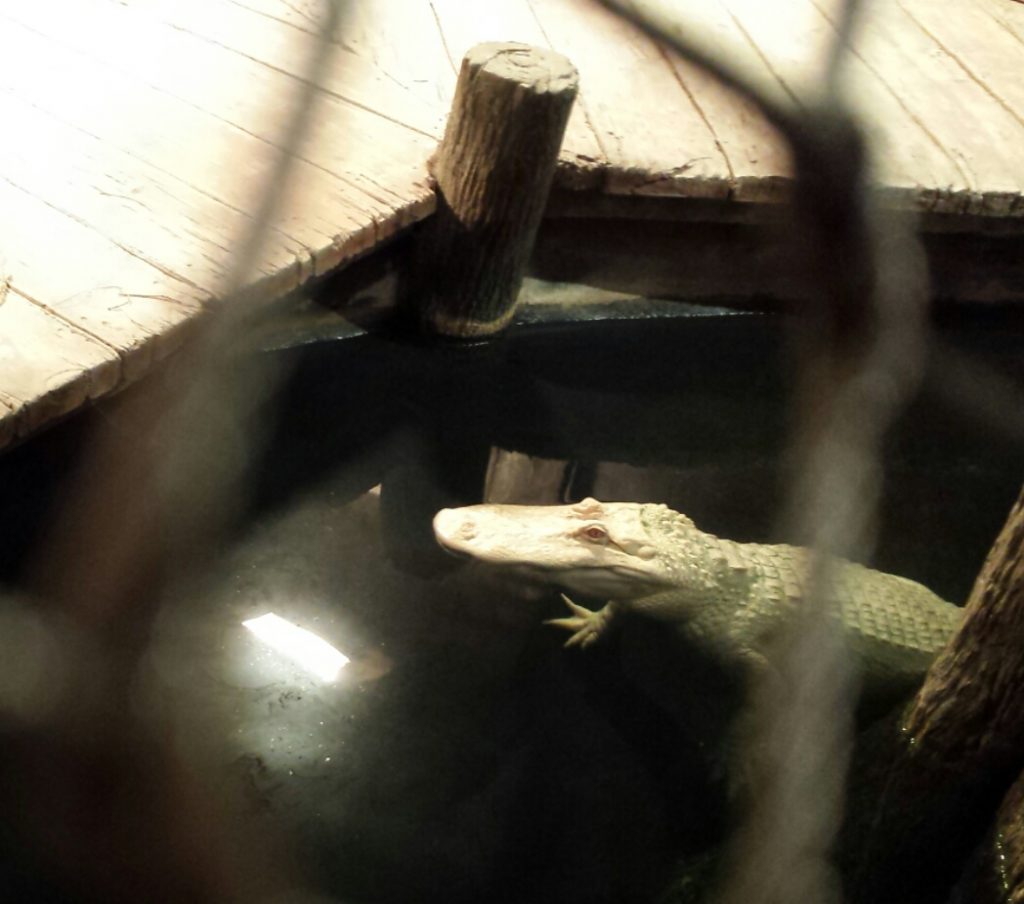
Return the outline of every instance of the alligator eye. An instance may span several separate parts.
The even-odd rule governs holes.
[[[584,536],[593,541],[601,541],[607,539],[608,535],[607,531],[601,525],[592,525],[585,528],[583,532]]]

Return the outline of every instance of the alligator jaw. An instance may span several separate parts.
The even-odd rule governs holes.
[[[650,593],[669,583],[637,517],[640,507],[631,503],[607,504],[588,499],[574,505],[558,506],[481,505],[439,511],[432,522],[438,543],[449,552],[494,565],[506,567],[585,595],[607,598],[632,598]]]
[[[476,531],[474,523],[462,515],[463,510],[446,508],[438,511],[433,520],[433,528],[435,536],[440,546],[448,552],[464,558],[473,557],[465,544],[475,539]]]
[[[460,508],[441,509],[433,518],[433,529],[438,543],[448,552],[494,564],[534,566],[541,564],[533,554],[537,544],[544,544],[544,538],[560,529],[551,516],[553,506],[515,506],[477,505]]]

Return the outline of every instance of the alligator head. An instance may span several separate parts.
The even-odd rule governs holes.
[[[586,596],[621,599],[638,598],[672,586],[677,580],[670,557],[671,539],[655,527],[665,515],[671,515],[677,527],[693,529],[692,521],[662,506],[633,503],[602,503],[590,498],[575,504],[558,506],[477,505],[439,511],[432,522],[437,540],[448,551],[491,564],[510,567]]]

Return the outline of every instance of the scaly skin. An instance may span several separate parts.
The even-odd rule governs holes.
[[[770,663],[773,637],[797,612],[805,588],[806,549],[784,545],[739,544],[698,530],[689,518],[660,504],[604,503],[591,499],[567,506],[480,505],[440,511],[433,521],[438,542],[450,551],[495,564],[518,568],[575,592],[610,600],[604,608],[594,613],[563,596],[573,615],[550,622],[573,632],[567,645],[587,646],[601,638],[624,613],[637,612],[676,623],[687,636],[725,661],[756,668]],[[859,662],[866,691],[916,683],[958,626],[963,611],[914,581],[839,560],[832,571],[835,606],[849,649]]]

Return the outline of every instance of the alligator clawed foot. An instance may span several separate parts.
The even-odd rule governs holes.
[[[557,626],[573,632],[571,636],[563,646],[568,647],[578,646],[586,649],[606,633],[613,614],[613,604],[609,603],[599,611],[593,611],[579,605],[563,593],[561,597],[573,614],[571,617],[548,619],[545,624]]]

